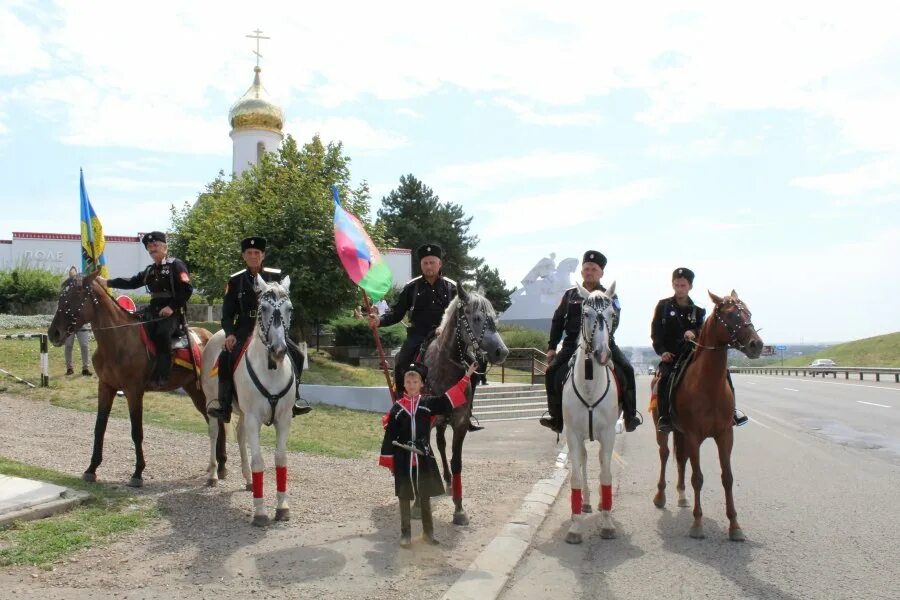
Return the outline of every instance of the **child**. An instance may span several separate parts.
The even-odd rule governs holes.
[[[422,363],[412,363],[406,370],[403,381],[405,393],[392,407],[384,418],[385,433],[379,464],[390,469],[394,476],[396,494],[400,501],[401,531],[400,546],[406,548],[411,546],[410,503],[416,496],[420,499],[424,539],[431,545],[439,544],[433,535],[433,524],[429,497],[442,495],[445,491],[436,460],[430,446],[431,417],[442,414],[448,414],[455,408],[467,402],[466,391],[472,374],[478,366],[474,362],[460,381],[441,396],[420,396],[428,368]]]

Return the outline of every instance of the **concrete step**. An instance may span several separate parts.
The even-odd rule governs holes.
[[[475,396],[476,400],[490,400],[506,398],[545,398],[547,393],[543,390],[535,390],[533,391],[509,392],[483,393],[477,390]]]

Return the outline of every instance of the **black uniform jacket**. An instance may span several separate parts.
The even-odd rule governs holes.
[[[401,321],[408,312],[411,325],[410,330],[415,333],[426,335],[430,333],[439,326],[445,310],[457,293],[457,286],[456,282],[440,275],[432,286],[424,277],[420,276],[408,281],[399,294],[396,303],[385,314],[380,317],[380,326],[389,326]]]
[[[244,269],[235,273],[230,277],[225,289],[225,296],[223,301],[221,326],[227,335],[235,335],[241,343],[251,334],[256,321],[256,311],[258,307],[258,297],[255,285],[255,279],[248,269]],[[259,273],[263,280],[267,282],[281,280],[281,270],[265,267]]]
[[[563,342],[565,346],[577,347],[580,332],[583,300],[578,291],[577,287],[572,287],[565,291],[552,319],[549,343],[549,349],[555,350],[561,339],[565,336]],[[613,335],[618,327],[621,310],[617,294],[613,299],[615,310],[610,337],[610,343],[614,345]],[[599,289],[605,293],[606,288],[600,284]]]
[[[449,413],[455,408],[467,402],[466,391],[470,377],[465,376],[444,394],[439,396],[418,396],[414,398],[405,395],[393,405],[383,419],[385,430],[379,464],[390,469],[394,475],[396,495],[403,499],[412,499],[417,495],[428,497],[441,495],[445,491],[439,469],[430,445],[431,419],[435,416]],[[424,457],[393,445],[393,440],[406,445],[412,444],[425,453]]]
[[[166,257],[161,264],[152,263],[142,271],[130,278],[113,278],[108,280],[107,286],[119,289],[136,289],[145,285],[151,296],[150,306],[151,312],[156,313],[165,306],[169,306],[174,311],[184,308],[193,291],[187,266],[182,260],[172,257]]]
[[[689,297],[687,306],[680,306],[674,296],[659,301],[655,309],[651,329],[651,336],[654,351],[660,356],[665,352],[669,352],[677,356],[686,349],[687,343],[684,339],[684,332],[691,330],[699,337],[700,330],[705,318],[705,308],[696,306]]]

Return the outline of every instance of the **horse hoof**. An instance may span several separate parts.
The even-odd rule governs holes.
[[[660,496],[658,495],[653,499],[653,503],[656,507],[661,509],[665,507],[665,505],[666,501],[665,496]]]
[[[403,548],[407,549],[411,547],[411,537],[408,535],[402,535],[399,544],[401,548]]]
[[[566,536],[565,542],[569,544],[581,544],[583,540],[582,534],[569,531]]]
[[[742,542],[746,539],[740,527],[729,530],[729,539],[732,541]]]
[[[245,491],[252,491],[252,484],[250,483],[245,483]]]
[[[691,538],[698,539],[705,539],[705,534],[703,528],[699,526],[691,527],[689,534]]]
[[[226,479],[228,473],[227,469],[223,467],[219,470],[218,470],[217,474],[218,478],[222,480]]]
[[[591,505],[589,504],[583,504],[582,507],[582,512],[585,513],[592,513],[593,510]]]
[[[82,476],[82,480],[86,482],[90,482],[92,483],[96,482],[97,478],[95,473],[85,472],[84,472]]]
[[[283,509],[276,509],[274,520],[277,521],[290,521],[290,508],[285,508]]]
[[[461,526],[469,525],[469,519],[467,515],[463,510],[459,512],[455,512],[453,518],[453,524]]]
[[[218,483],[218,479],[213,479],[211,478],[207,480],[207,487],[216,487]]]
[[[269,517],[264,514],[260,515],[255,515],[252,521],[252,525],[258,527],[266,527],[269,523]]]
[[[616,539],[616,530],[612,528],[601,528],[600,533],[600,537],[603,539]]]
[[[421,507],[417,505],[413,505],[411,508],[411,519],[420,520],[421,520]]]
[[[138,477],[132,477],[128,483],[127,485],[130,487],[135,488],[139,488],[143,487],[143,479]]]
[[[689,508],[690,506],[690,502],[685,498],[680,498],[677,503],[677,506],[681,508]]]

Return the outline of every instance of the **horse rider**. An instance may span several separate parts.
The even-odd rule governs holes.
[[[457,294],[457,283],[442,274],[442,247],[433,243],[425,243],[416,250],[422,275],[414,278],[406,283],[398,295],[395,303],[387,312],[379,316],[375,310],[370,309],[369,325],[373,328],[389,326],[399,322],[408,314],[410,324],[407,328],[407,337],[396,356],[394,374],[395,389],[401,391],[404,371],[409,364],[416,362],[423,343],[436,333],[447,307]],[[470,423],[468,431],[477,431],[484,428]]]
[[[184,310],[193,290],[187,265],[181,260],[167,255],[166,234],[157,230],[143,235],[142,242],[154,262],[142,271],[129,278],[112,278],[108,280],[97,278],[101,285],[121,289],[136,289],[145,285],[151,296],[150,304],[142,316],[148,334],[156,346],[156,362],[151,383],[158,387],[165,387],[171,370],[171,344],[173,335],[177,332],[182,322]]]
[[[668,433],[672,431],[668,385],[669,377],[680,360],[691,350],[691,344],[698,339],[705,317],[706,312],[704,308],[696,306],[689,295],[695,275],[691,269],[684,267],[674,269],[672,276],[672,286],[674,293],[672,297],[661,299],[656,306],[651,327],[651,335],[654,351],[661,357],[657,370],[657,402],[659,418],[657,428],[660,433]],[[735,408],[734,424],[741,427],[750,419]],[[730,375],[726,370],[726,376],[733,393],[734,388]]]
[[[265,282],[282,280],[281,269],[262,267],[267,243],[266,237],[252,236],[241,240],[241,249],[246,268],[231,275],[225,289],[221,325],[226,335],[218,365],[219,392],[217,401],[212,402],[208,410],[208,415],[229,424],[231,418],[233,395],[233,368],[256,324],[258,301],[255,279],[258,274]],[[287,347],[296,382],[296,396],[292,411],[294,416],[306,414],[313,408],[300,399],[300,382],[305,357],[298,345],[286,335]]]
[[[553,316],[547,357],[548,365],[545,376],[549,417],[541,417],[540,424],[558,433],[562,433],[563,425],[561,389],[556,385],[557,376],[568,374],[570,360],[577,348],[581,332],[582,306],[583,301],[575,286],[566,290]],[[642,423],[636,414],[636,393],[633,367],[615,342],[613,335],[618,326],[621,311],[617,295],[613,299],[615,311],[610,330],[609,344],[623,410],[626,431],[631,432]],[[599,251],[589,250],[583,256],[581,273],[584,288],[591,292],[597,290],[605,292],[606,288],[599,283],[608,259]],[[557,354],[556,348],[562,338],[563,346]]]

